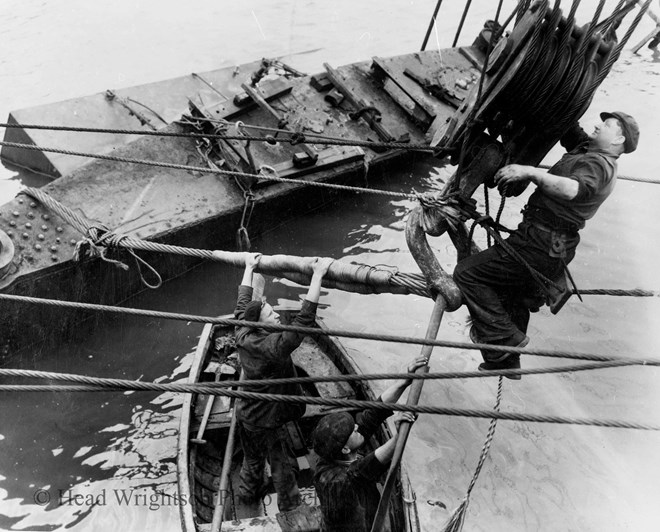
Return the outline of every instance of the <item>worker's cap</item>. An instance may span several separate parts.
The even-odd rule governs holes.
[[[321,457],[327,459],[331,459],[338,458],[343,447],[344,447],[355,428],[355,422],[351,414],[347,412],[341,412],[326,415],[319,421],[312,434],[312,439],[314,451]]]
[[[264,303],[260,300],[254,300],[249,302],[246,306],[244,313],[243,319],[247,321],[252,321],[256,322],[259,321],[261,310]]]
[[[614,118],[618,120],[621,125],[622,131],[625,138],[624,147],[624,153],[631,153],[637,148],[639,137],[639,127],[635,119],[631,116],[622,112],[617,111],[613,112],[604,112],[600,114],[600,118],[604,121],[609,118]]]

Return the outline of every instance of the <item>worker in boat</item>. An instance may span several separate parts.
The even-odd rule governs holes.
[[[304,414],[305,404],[297,404],[241,399],[238,403],[237,413],[241,440],[244,454],[238,490],[239,500],[248,505],[259,503],[266,490],[264,474],[265,460],[269,462],[279,510],[283,513],[299,506],[301,502],[297,483],[298,469],[297,460],[291,448],[285,424],[299,420]],[[239,327],[236,333],[236,340],[241,366],[246,380],[295,377],[296,373],[291,354],[302,342],[305,335],[289,331],[269,333],[262,329]],[[280,324],[280,318],[270,305],[260,298],[253,300],[253,273],[261,258],[261,254],[246,254],[245,270],[238,292],[235,317],[239,319]],[[300,311],[291,325],[310,327],[314,325],[322,280],[334,259],[316,258],[312,264],[313,273],[308,291]],[[301,395],[301,389],[299,384],[280,384],[249,388],[254,392],[288,395]]]
[[[380,495],[376,484],[380,476],[388,470],[396,445],[395,436],[373,451],[363,456],[359,455],[363,446],[393,412],[389,410],[372,410],[362,410],[354,417],[350,412],[329,413],[319,421],[312,434],[313,448],[318,457],[314,478],[314,485],[321,506],[323,532],[369,532],[379,504]],[[377,400],[390,403],[396,402],[411,383],[411,379],[404,379],[393,384],[381,394]],[[427,357],[419,356],[406,367],[407,373],[412,373],[429,362]],[[414,422],[416,416],[409,412],[397,412],[394,422],[397,428],[401,421]]]
[[[569,151],[547,171],[535,167],[515,164],[503,166],[493,178],[502,195],[519,195],[530,182],[536,186],[523,211],[523,220],[507,241],[535,271],[565,288],[566,265],[573,259],[580,239],[579,232],[613,190],[616,180],[618,156],[636,150],[639,137],[639,128],[634,118],[624,112],[605,112],[600,114],[601,121],[589,136],[577,123],[561,140],[561,145]],[[457,264],[453,277],[461,291],[472,320],[470,335],[472,342],[523,347],[530,341],[526,333],[531,310],[535,310],[550,298],[561,295],[541,291],[528,268],[497,244],[488,249],[467,258]],[[520,354],[484,350],[480,370],[491,370],[520,368]]]

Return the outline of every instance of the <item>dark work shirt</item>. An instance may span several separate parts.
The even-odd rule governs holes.
[[[240,362],[246,380],[295,377],[296,374],[291,354],[303,341],[305,335],[289,331],[269,333],[261,329],[242,327],[237,329],[236,338]],[[245,399],[238,401],[238,419],[249,428],[272,428],[280,426],[289,421],[300,419],[304,413],[306,407],[302,404],[280,403]],[[299,384],[281,384],[250,387],[249,391],[264,393],[291,395],[300,395],[301,389]],[[292,325],[310,327],[314,325],[316,314],[317,304],[305,300],[299,313],[293,321]],[[241,285],[238,290],[238,297],[235,312],[236,319],[243,319],[245,308],[252,299],[253,287]]]
[[[378,507],[380,496],[377,486],[378,479],[387,471],[389,464],[383,464],[376,457],[373,451],[365,456],[351,462],[346,461],[319,459],[314,476],[314,485],[320,502],[323,520],[322,532],[369,532]],[[388,410],[366,410],[356,415],[356,423],[366,442],[393,412]]]
[[[618,156],[604,151],[589,149],[587,144],[583,143],[563,156],[549,171],[550,174],[566,177],[578,182],[578,192],[576,197],[570,200],[552,197],[537,188],[530,197],[528,202],[529,212],[533,214],[537,208],[548,217],[553,216],[559,220],[561,226],[573,227],[577,230],[584,228],[586,220],[593,217],[600,206],[611,193],[616,183],[617,161]]]

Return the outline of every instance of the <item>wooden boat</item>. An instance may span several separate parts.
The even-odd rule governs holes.
[[[248,507],[241,505],[232,488],[237,485],[242,457],[238,440],[232,452],[226,453],[232,417],[232,402],[226,397],[216,397],[207,416],[207,422],[203,421],[209,404],[208,395],[188,394],[183,402],[178,445],[178,477],[181,525],[184,532],[207,531],[211,529],[221,478],[224,457],[229,453],[231,460],[226,491],[227,495],[221,517],[222,531],[318,531],[320,513],[312,482],[315,457],[309,447],[310,435],[319,417],[330,411],[330,407],[308,405],[305,415],[299,424],[299,431],[290,430],[293,446],[297,453],[300,469],[299,485],[305,506],[291,512],[277,513],[276,493],[265,494],[261,507]],[[189,376],[189,382],[212,382],[215,378],[215,370],[223,367],[222,379],[235,379],[239,370],[233,346],[233,329],[205,325],[199,341]],[[307,337],[292,356],[300,376],[338,375],[355,373],[357,369],[346,351],[337,341],[325,336]],[[390,511],[393,532],[414,532],[419,530],[414,494],[404,471],[398,480]],[[363,399],[373,399],[374,395],[368,386],[363,383],[336,382],[305,385],[305,393],[315,397]],[[384,426],[368,445],[377,446],[391,437],[388,426]],[[281,316],[284,324],[290,322],[294,314],[285,311]],[[198,428],[203,422],[205,426],[201,440]]]

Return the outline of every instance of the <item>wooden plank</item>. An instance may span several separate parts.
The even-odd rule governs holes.
[[[408,78],[404,76],[403,71],[399,72],[393,68],[381,58],[375,57],[373,60],[374,64],[414,102],[425,113],[429,116],[429,123],[436,115],[436,111],[432,104],[428,101],[422,88]]]
[[[327,63],[324,63],[324,67],[329,78],[338,91],[342,93],[347,101],[354,107],[355,111],[373,106],[358,97],[342,77],[340,73]],[[396,139],[370,112],[362,115],[362,117],[377,134],[382,141],[387,142],[391,142]]]
[[[427,129],[430,124],[431,119],[427,113],[397,85],[390,79],[386,79],[383,84],[383,88],[402,109],[415,121]]]
[[[292,354],[292,358],[295,364],[305,371],[308,375],[313,377],[324,376],[337,376],[341,374],[338,368],[326,357],[318,343],[310,337],[306,337],[299,347]],[[321,397],[342,398],[354,397],[353,389],[349,383],[342,381],[336,382],[316,383],[316,387]]]
[[[280,114],[280,113],[270,106],[258,89],[253,88],[244,83],[241,86],[252,99],[265,111],[278,121],[278,127],[285,130],[290,131],[290,129],[286,124],[286,122]],[[299,146],[303,150],[310,160],[312,165],[318,160],[318,153],[309,146],[303,143]]]
[[[341,165],[364,160],[364,151],[358,147],[345,146],[337,148],[329,148],[319,152],[319,157],[317,163],[313,166],[302,168],[296,167],[292,161],[287,161],[273,165],[271,165],[279,177],[288,178],[299,178],[309,174],[315,174],[323,170],[327,170]],[[273,182],[264,179],[260,179],[254,187],[266,185]]]
[[[238,106],[234,101],[220,99],[210,102],[202,101],[197,98],[189,99],[196,105],[206,108],[209,112],[211,118],[230,120],[246,112],[257,108],[258,104],[246,95],[248,94],[243,94],[243,96],[238,98],[238,102],[245,102]],[[290,93],[293,87],[293,82],[279,78],[272,80],[266,80],[259,84],[261,94],[267,102],[280,98]]]

